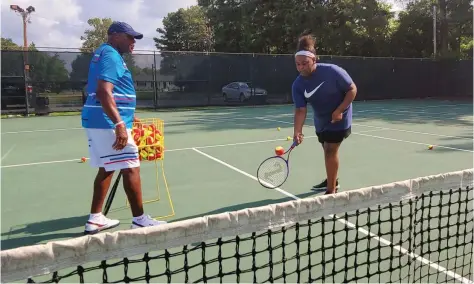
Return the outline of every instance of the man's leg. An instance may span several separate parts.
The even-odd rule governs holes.
[[[133,217],[138,217],[144,215],[142,196],[141,184],[140,171],[139,167],[132,168],[122,169],[123,179],[123,184],[131,209]]]
[[[116,227],[120,224],[119,220],[113,220],[105,217],[102,213],[103,204],[110,186],[111,180],[113,176],[114,171],[107,172],[103,167],[99,167],[98,172],[94,181],[94,189],[90,213],[89,218],[85,226],[84,234],[94,234],[104,230]]]
[[[110,186],[114,171],[108,172],[105,171],[106,168],[100,167],[94,181],[94,190],[90,213],[93,214],[102,213],[103,204]]]
[[[106,172],[104,163],[101,158],[104,154],[103,144],[108,142],[109,138],[106,131],[99,129],[87,129],[88,141],[89,143],[90,165],[95,168],[99,168],[93,184],[93,194],[89,217],[85,225],[84,234],[94,234],[107,229],[113,228],[119,225],[121,221],[108,218],[102,214],[102,210],[103,204],[110,186],[114,171]]]
[[[324,142],[324,150],[325,162],[327,178],[327,184],[326,193],[331,194],[336,192],[336,187],[338,170],[339,166],[338,150],[341,143],[332,143]]]

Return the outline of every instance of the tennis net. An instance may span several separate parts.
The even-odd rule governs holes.
[[[276,204],[173,222],[163,226],[113,232],[1,251],[2,282],[140,282],[341,282],[437,282],[472,283],[473,228],[472,223],[473,169],[460,171],[424,177],[326,195],[294,200]]]

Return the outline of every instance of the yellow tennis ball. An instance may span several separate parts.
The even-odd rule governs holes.
[[[431,145],[429,145],[428,149],[431,150],[433,149],[433,146]]]
[[[280,131],[280,127],[277,127],[277,130]]]
[[[287,138],[287,141],[290,141],[292,139],[289,135]]]

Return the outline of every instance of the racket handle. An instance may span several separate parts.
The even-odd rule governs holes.
[[[292,145],[291,148],[293,148],[297,146],[298,145],[296,140],[294,140]]]

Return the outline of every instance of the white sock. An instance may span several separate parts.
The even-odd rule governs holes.
[[[140,215],[142,216],[133,217],[133,221],[138,222],[144,221],[142,220],[145,218],[145,214]]]
[[[103,216],[102,212],[100,212],[98,213],[90,214],[89,219],[90,220],[95,220],[101,217],[102,216]]]

